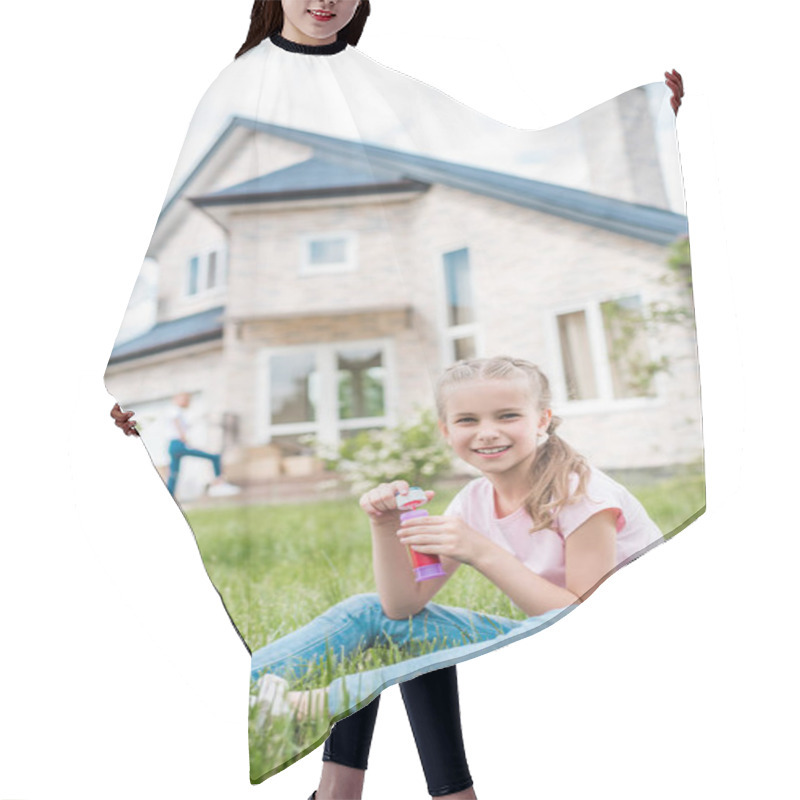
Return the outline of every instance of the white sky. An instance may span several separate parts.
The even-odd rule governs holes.
[[[305,59],[267,45],[226,66],[197,105],[166,195],[171,196],[235,115],[351,140],[364,141],[564,185],[619,196],[615,187],[593,185],[580,125],[576,116],[537,130],[525,130],[502,123],[427,85],[385,67],[359,50],[330,58]],[[663,82],[649,84],[648,95],[671,209],[683,212],[673,118]],[[604,121],[589,123],[610,138],[621,138],[621,131]],[[581,112],[587,119],[596,113],[585,108]],[[301,94],[291,89],[300,84],[306,88]]]

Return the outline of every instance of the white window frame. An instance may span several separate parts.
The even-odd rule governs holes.
[[[396,376],[396,358],[394,341],[388,337],[379,339],[343,341],[264,348],[259,350],[256,357],[257,370],[256,403],[257,438],[260,443],[269,443],[275,436],[312,434],[326,444],[337,446],[341,441],[340,431],[393,426],[396,422],[397,395]],[[338,416],[338,396],[336,356],[339,350],[374,346],[382,351],[385,372],[384,395],[384,415],[380,417],[366,417],[341,420]],[[320,401],[317,410],[317,420],[310,422],[271,424],[272,407],[271,403],[270,360],[271,356],[297,354],[302,352],[311,352],[315,354],[316,364],[320,379],[319,390]],[[324,398],[334,398],[326,402]]]
[[[482,357],[484,350],[483,333],[477,300],[478,295],[475,288],[474,250],[466,243],[462,242],[439,249],[435,257],[437,262],[434,274],[438,274],[439,278],[440,310],[440,321],[439,330],[441,346],[441,360],[442,370],[455,363],[455,340],[468,337],[473,337],[475,341],[475,357]],[[471,323],[453,326],[449,325],[449,300],[446,271],[444,257],[448,254],[463,249],[468,251],[468,262],[470,266],[469,276],[474,304],[475,321]]]
[[[183,298],[189,300],[200,297],[204,297],[223,290],[227,287],[228,267],[227,247],[215,246],[194,252],[186,258],[183,286]],[[209,258],[211,253],[217,253],[217,266],[218,280],[216,286],[208,288],[208,278]],[[194,258],[198,258],[198,290],[190,294],[191,262]]]
[[[325,232],[312,232],[301,234],[299,238],[300,257],[299,262],[299,271],[300,277],[343,273],[356,271],[358,266],[358,237],[356,232],[351,230]],[[330,264],[315,264],[310,261],[311,242],[337,240],[344,238],[345,242],[346,257],[344,261]]]
[[[582,303],[556,307],[549,313],[546,335],[553,365],[551,386],[554,403],[567,414],[578,413],[592,413],[611,410],[618,411],[649,407],[664,403],[663,385],[658,374],[653,382],[654,395],[650,396],[623,398],[614,397],[612,376],[601,309],[603,303],[633,296],[639,296],[643,309],[649,301],[646,292],[641,289],[630,289],[607,294]],[[599,396],[593,399],[573,400],[568,398],[563,356],[558,326],[558,317],[575,312],[585,312],[592,364],[594,370]],[[646,347],[651,358],[656,354],[652,337],[646,335]]]

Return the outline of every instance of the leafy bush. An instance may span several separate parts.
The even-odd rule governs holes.
[[[381,430],[364,431],[346,440],[333,452],[318,445],[318,455],[326,461],[328,467],[337,470],[350,485],[355,494],[360,494],[380,483],[403,479],[414,485],[428,487],[435,479],[448,471],[451,466],[451,455],[448,448],[441,438],[434,413],[427,409],[418,409],[411,418],[395,427]]]

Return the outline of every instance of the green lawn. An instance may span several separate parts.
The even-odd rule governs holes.
[[[299,504],[263,505],[196,510],[187,514],[212,581],[221,594],[236,625],[253,651],[297,628],[353,593],[374,592],[368,520],[354,499]],[[691,473],[631,488],[663,531],[670,537],[705,506],[705,487],[702,474]],[[327,724],[309,723],[302,725],[286,720],[271,724],[265,732],[251,728],[251,770],[256,779],[278,771],[301,756],[295,755],[301,745],[304,753],[316,747],[328,733]],[[525,618],[496,587],[474,570],[462,567],[437,596],[435,602],[470,608],[517,619]],[[291,688],[325,687],[337,676],[402,660],[410,654],[398,648],[381,647],[352,655],[343,663],[309,665],[308,673]],[[442,513],[458,489],[441,489],[428,508],[432,514]]]
[[[234,621],[253,650],[306,623],[337,602],[354,594],[374,591],[368,521],[354,499],[305,504],[263,505],[196,510],[187,514],[212,581],[219,590]],[[632,488],[659,527],[669,535],[705,505],[705,488],[702,474],[690,474]],[[474,570],[461,568],[437,597],[439,603],[482,609],[486,612],[521,618],[520,612],[491,584]],[[442,489],[428,507],[432,514],[442,513],[457,489]],[[300,565],[287,570],[286,565]]]

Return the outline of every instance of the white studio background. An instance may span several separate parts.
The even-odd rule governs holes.
[[[465,740],[481,800],[517,797],[736,798],[796,796],[795,751],[798,664],[794,612],[798,526],[794,508],[797,473],[796,293],[794,99],[789,72],[790,22],[780,3],[577,1],[561,4],[377,0],[361,48],[373,58],[416,77],[507,123],[532,128],[553,125],[676,67],[685,77],[687,94],[678,124],[692,243],[705,418],[709,511],[677,538],[614,576],[581,609],[541,635],[459,666]],[[102,374],[195,105],[246,36],[251,0],[140,0],[136,3],[44,1],[3,6],[3,369],[4,512],[0,558],[0,799],[11,800],[167,798],[304,800],[317,785],[320,750],[258,787],[248,782],[246,703],[249,660],[204,571],[189,529],[153,469],[142,444],[114,428]],[[428,796],[396,686],[384,693],[364,797],[397,800]]]

